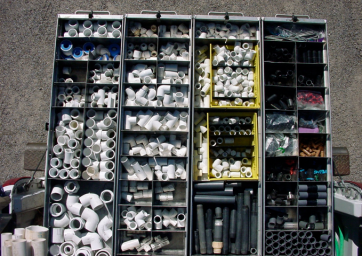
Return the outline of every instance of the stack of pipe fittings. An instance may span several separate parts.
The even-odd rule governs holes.
[[[153,181],[153,172],[156,176],[157,180],[161,181],[165,181],[177,179],[186,179],[187,175],[186,168],[184,160],[179,160],[164,158],[148,158],[148,162],[146,159],[141,159],[140,158],[138,162],[135,158],[129,158],[125,156],[121,158],[121,162],[124,168],[127,172],[122,173],[122,178],[129,180],[146,180]]]
[[[294,71],[289,69],[277,69],[279,70],[275,70],[275,72],[270,74],[269,76],[266,76],[267,82],[266,80],[266,85],[274,85],[291,86],[295,86],[293,80]]]
[[[297,181],[297,168],[296,164],[297,164],[296,160],[290,159],[288,159],[283,161],[277,160],[266,168],[266,181]]]
[[[159,235],[154,237],[148,236],[141,240],[141,242],[139,238],[132,239],[122,243],[121,246],[121,251],[136,250],[137,250],[137,252],[145,251],[147,253],[152,250],[154,252],[170,244],[168,237],[163,238]],[[133,236],[135,237],[134,233]]]
[[[123,219],[122,223],[123,222],[127,227],[127,229],[132,230],[137,230],[135,229],[142,230],[146,230],[151,231],[152,229],[152,215],[142,208],[131,206],[121,212],[121,215]]]
[[[147,66],[149,65],[139,63],[133,66],[132,67],[130,72],[128,72],[127,77],[127,82],[130,83],[136,83],[155,84],[157,83],[157,79],[155,78],[156,68],[154,65]]]
[[[159,28],[159,37],[168,38],[189,38],[189,34],[190,30],[189,26],[182,23],[179,25],[170,25],[168,26],[164,25],[160,25]]]
[[[63,185],[55,185],[52,189],[50,195],[52,202],[50,206],[50,211],[51,217],[50,221],[51,233],[51,245],[49,250],[51,255],[73,255],[80,256],[82,255],[111,256],[113,217],[109,215],[109,207],[106,205],[113,203],[114,193],[110,190],[103,190],[100,195],[93,193],[88,193],[81,196],[77,195],[80,185],[75,181],[68,181]]]
[[[160,181],[153,184],[155,184],[155,189],[154,189],[156,196],[155,194],[156,200],[157,200],[161,202],[173,201],[174,199],[174,194],[176,189],[174,183],[169,183],[165,185],[162,186]]]
[[[135,203],[136,205],[140,203],[144,203],[151,200],[152,198],[152,189],[149,188],[150,183],[146,182],[141,182],[133,181],[127,182],[129,181],[123,181],[121,182],[122,186],[122,192],[121,196],[124,201],[131,203]]]
[[[144,43],[138,44],[128,43],[127,46],[127,55],[126,59],[145,60],[157,60],[157,52],[156,45],[153,43]]]
[[[189,55],[188,48],[189,48],[188,44],[184,43],[174,42],[167,42],[167,44],[160,47],[158,57],[161,60],[172,60],[176,61],[176,60],[180,61],[189,60]]]
[[[169,84],[189,84],[189,81],[188,68],[189,67],[176,64],[174,64],[168,63],[170,64],[159,63],[158,66],[157,77],[157,81],[158,83]]]
[[[275,217],[272,213],[271,216],[267,222],[267,229],[270,230],[277,229],[277,230],[281,229],[288,230],[296,230],[298,227],[298,223],[296,222],[287,215],[288,214],[283,215],[277,214],[279,215]]]
[[[48,244],[48,228],[41,226],[34,225],[23,228],[15,228],[13,233],[1,233],[1,255],[6,256],[27,256],[31,255],[42,256],[48,256],[48,250],[47,248]]]
[[[303,73],[300,75],[298,75],[298,80],[297,78],[298,86],[314,86],[318,87],[319,86],[323,86],[324,81],[324,77],[321,75],[315,75],[307,73]]]
[[[210,59],[207,54],[209,47],[205,45],[201,47],[196,47],[195,55],[196,53],[195,62],[195,86],[194,90],[195,98],[195,107],[199,107],[210,108],[210,86],[211,82],[210,75]]]
[[[297,199],[295,195],[290,191],[289,191],[286,193],[279,193],[279,191],[275,189],[272,189],[267,195],[267,205],[270,206],[285,206],[296,205]]]
[[[247,158],[243,158],[242,160],[234,160],[233,158],[229,158],[229,159],[224,158],[222,159],[215,159],[212,164],[212,169],[210,175],[211,177],[216,178],[252,178],[253,174],[251,166],[251,160]]]
[[[81,21],[75,20],[67,20],[64,25],[65,32],[64,33],[64,37],[98,37],[107,38],[105,37],[112,38],[121,38],[122,34],[121,33],[122,26],[121,21],[114,21],[100,20],[96,21],[90,20]]]
[[[150,27],[148,23],[146,28],[143,23],[142,25],[140,22],[135,22],[131,21],[128,26],[128,34],[129,36],[140,37],[158,37],[158,28],[156,24],[152,24]]]
[[[285,256],[300,255],[306,256],[313,255],[332,255],[332,251],[330,246],[331,240],[331,236],[327,234],[314,234],[309,231],[296,231],[286,232],[284,231],[274,232],[268,231],[270,232],[266,232],[265,249],[265,253],[268,255],[287,255]],[[319,236],[319,239],[315,238]]]
[[[197,180],[199,179],[204,180],[208,180],[208,163],[209,159],[208,154],[208,142],[206,136],[207,128],[208,126],[205,113],[203,112],[195,112],[194,119],[194,151],[193,155],[194,161],[194,168],[193,166],[194,174],[194,179]]]
[[[87,119],[86,124],[87,128],[85,132],[86,139],[84,140],[84,144],[82,164],[86,169],[82,174],[83,179],[91,179],[105,181],[112,181],[114,178],[116,139],[116,135],[117,123],[116,124],[117,115],[116,110],[109,110],[107,113],[91,109],[87,111]]]
[[[213,46],[213,57],[212,64],[214,67],[219,66],[224,66],[228,67],[233,66],[253,66],[255,57],[257,52],[252,48],[254,47],[253,43],[244,43],[237,41],[234,45],[233,49],[229,50],[227,46],[221,46],[217,45]],[[251,78],[249,77],[247,71],[250,71],[247,69],[239,73],[233,75],[235,79],[239,75],[248,76],[248,80],[253,81],[254,75],[253,73]],[[223,74],[219,74],[219,82],[221,78],[220,76]],[[230,74],[235,71],[231,71]],[[227,77],[223,76],[225,79]]]
[[[154,112],[148,109],[145,113],[142,109],[136,113],[131,111],[124,111],[125,119],[124,130],[141,131],[187,131],[188,125],[187,125],[189,116],[187,112],[179,112],[177,109],[172,112]]]
[[[253,135],[252,129],[241,129],[241,126],[246,125],[252,125],[252,118],[248,116],[246,117],[240,117],[236,116],[226,117],[222,118],[218,116],[211,116],[209,121],[210,123],[210,130],[209,130],[214,136],[227,135],[237,136],[238,135]],[[217,144],[232,144],[234,143],[234,139],[232,137],[231,139],[223,142],[219,143],[221,141],[216,141]],[[211,146],[215,146],[213,142],[210,141]]]
[[[326,155],[325,150],[325,146],[323,140],[319,137],[305,137],[300,139],[300,144],[299,151],[300,151],[299,155],[302,157],[325,157]]]
[[[256,40],[257,38],[256,34],[257,28],[253,26],[252,27],[247,23],[240,26],[236,24],[230,23],[213,23],[196,22],[195,30],[195,34],[196,38],[206,38],[210,39],[214,38],[216,39],[220,38],[227,39],[249,39]]]
[[[64,109],[58,113],[58,118],[59,122],[55,129],[55,135],[57,143],[53,148],[53,156],[50,160],[50,165],[51,167],[48,173],[50,178],[73,179],[79,179],[81,175],[79,168],[80,164],[81,151],[81,147],[83,134],[83,121],[84,123],[83,111],[76,109]]]
[[[58,82],[65,83],[70,83],[77,82],[76,80],[76,76],[71,77],[72,69],[72,68],[68,66],[65,66],[61,68],[61,71],[64,77],[67,77],[65,78],[60,78],[59,77]],[[82,81],[77,81],[80,82]]]
[[[107,108],[117,108],[118,106],[118,86],[114,86],[110,87],[106,86],[100,87],[96,86],[90,87],[89,92],[91,94],[90,97],[91,101],[92,102],[88,103],[88,107],[95,108],[102,108],[106,107]]]
[[[307,49],[307,45],[303,43],[299,44],[298,45],[298,50],[297,52],[298,56],[298,60],[299,62],[308,63],[322,63],[324,62],[323,57],[323,50],[322,48],[318,49]]]
[[[317,219],[316,215],[313,214],[309,216],[308,220],[300,220],[299,223],[299,229],[308,230],[323,230],[325,227],[325,215],[322,213],[321,212],[319,219]]]
[[[188,88],[184,86],[180,86],[162,85],[157,86],[157,91],[155,85],[144,85],[135,92],[132,87],[127,87],[125,90],[127,97],[125,100],[125,106],[143,106],[166,107],[189,107]]]
[[[162,209],[155,209],[153,219],[154,227],[156,230],[171,229],[185,229],[186,221],[185,208],[178,208],[177,210],[174,208],[169,209],[171,210],[166,209],[160,210]]]
[[[78,107],[83,108],[85,105],[85,89],[80,89],[79,86],[73,85],[75,86],[59,87],[58,88],[58,92],[56,106],[65,107]]]
[[[287,95],[278,93],[278,94],[273,93],[273,94],[266,98],[265,102],[266,104],[266,108],[274,109],[279,110],[292,110],[295,108],[295,104],[292,98],[293,97],[291,97]]]
[[[257,231],[258,221],[257,200],[252,197],[253,189],[245,189],[244,193],[238,193],[236,203],[235,198],[231,201],[221,199],[221,198],[214,200],[214,197],[223,197],[212,194],[206,195],[203,200],[195,200],[197,211],[197,229],[194,233],[194,249],[196,254],[238,254],[257,254]],[[223,207],[207,207],[203,204],[213,204],[228,204]],[[210,192],[214,192],[212,187]],[[203,211],[206,207],[206,213]]]
[[[298,205],[301,206],[323,206],[327,205],[327,198],[328,194],[327,191],[327,186],[325,185],[299,184],[298,187]]]
[[[152,156],[177,156],[182,157],[186,156],[187,150],[186,145],[183,144],[187,143],[179,137],[175,135],[169,135],[169,139],[162,135],[156,137],[152,136],[148,138],[145,134],[137,136],[130,135],[123,137],[123,154],[127,155]]]
[[[88,81],[91,83],[110,84],[117,84],[119,83],[120,69],[119,64],[114,63],[110,63],[103,65],[102,65],[98,63],[94,64],[94,69],[93,69],[89,71],[89,77]]]
[[[265,126],[265,128],[266,132],[270,133],[274,132],[275,133],[294,133],[296,132],[298,127],[297,118],[296,116],[283,113],[284,112],[273,112],[271,113],[266,113]]]
[[[313,167],[315,168],[301,169],[299,171],[299,180],[302,181],[320,181],[324,182],[327,181],[327,170],[320,167],[321,168],[317,168]]]
[[[294,53],[294,48],[290,49],[281,47],[276,45],[270,45],[268,52],[268,55],[267,53],[265,59],[266,61],[277,62],[292,62],[294,58],[293,59]]]
[[[121,58],[120,53],[120,44],[111,44],[107,47],[100,44],[96,46],[91,42],[87,42],[80,46],[76,46],[69,40],[63,40],[60,44],[60,50],[61,50],[60,54],[61,59],[70,60],[91,60],[116,61],[120,61]]]

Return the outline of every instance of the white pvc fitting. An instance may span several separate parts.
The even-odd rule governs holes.
[[[52,228],[52,243],[56,243],[59,244],[64,242],[64,228]]]
[[[102,181],[110,181],[114,180],[114,173],[111,171],[101,171],[99,174],[99,179]]]
[[[50,226],[52,227],[59,228],[64,228],[68,226],[69,224],[70,219],[67,213],[64,213],[64,214],[58,217],[51,218],[50,222]]]
[[[64,193],[64,190],[62,186],[60,185],[55,185],[52,190],[50,196],[53,201],[61,201],[63,197]]]
[[[27,241],[24,239],[15,239],[13,240],[12,241],[12,255],[21,256],[27,256]]]
[[[121,250],[124,251],[131,250],[135,249],[135,248],[140,246],[139,240],[137,239],[132,239],[134,240],[130,240],[122,243],[121,246]]]
[[[64,256],[67,255],[74,255],[74,254],[78,248],[78,247],[74,242],[70,241],[65,241],[67,242],[62,243],[59,248],[60,255]]]
[[[113,192],[110,190],[103,190],[100,195],[100,197],[101,201],[105,204],[113,202],[114,196]]]
[[[93,210],[98,210],[104,206],[102,201],[98,195],[93,193],[87,193],[89,194],[85,194],[79,198],[79,200],[83,206],[84,207],[88,207],[89,205],[91,206]]]
[[[85,208],[80,217],[86,221],[84,228],[89,231],[91,232],[95,232],[96,228],[98,225],[99,221],[99,217],[97,213],[89,208]],[[83,239],[82,240],[83,242]]]
[[[71,219],[70,220],[69,225],[70,229],[72,229],[74,231],[78,231],[84,228],[85,222],[82,218],[78,217],[76,217]]]
[[[104,216],[104,217],[99,223],[97,229],[98,233],[105,242],[107,242],[112,236],[112,231],[111,229],[113,225],[113,221],[108,216]]]
[[[93,256],[94,254],[91,248],[92,247],[84,246],[76,250],[75,254],[73,255],[78,256]]]
[[[65,213],[66,209],[64,205],[60,203],[53,203],[50,207],[50,212],[51,216],[55,217],[59,217],[60,216],[64,213]]]
[[[66,201],[66,206],[69,212],[70,212],[74,215],[80,216],[82,211],[83,211],[83,205],[78,202],[79,198],[79,196],[71,194],[69,194]]]
[[[66,182],[65,183],[64,188],[65,192],[67,192],[69,194],[73,194],[77,193],[80,188],[79,183],[76,181],[68,181]]]

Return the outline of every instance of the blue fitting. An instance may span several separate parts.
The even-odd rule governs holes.
[[[73,58],[78,59],[82,57],[83,57],[84,53],[83,49],[81,47],[78,47],[74,48],[74,49],[72,54]]]
[[[89,42],[88,42],[83,45],[83,49],[84,53],[89,54],[90,52],[93,53],[95,49],[95,47],[93,43]]]
[[[120,46],[117,44],[113,44],[109,45],[108,49],[111,55],[111,57],[113,57],[119,54],[120,54]]]

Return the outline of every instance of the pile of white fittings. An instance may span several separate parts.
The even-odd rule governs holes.
[[[141,37],[158,37],[157,32],[158,28],[156,24],[155,26],[154,24],[146,28],[139,22],[134,22],[132,20],[128,26],[129,27],[128,36]]]
[[[123,219],[123,223],[127,226],[127,229],[132,230],[137,230],[135,229],[142,230],[146,230],[151,231],[152,229],[152,216],[144,210],[140,208],[132,206],[121,212],[121,215]]]
[[[135,249],[139,252],[143,251],[148,252],[151,250],[155,251],[160,249],[166,246],[171,243],[170,242],[167,237],[162,238],[161,236],[157,236],[153,237],[149,236],[141,240],[141,243],[138,238],[126,241],[121,244],[121,249],[122,251],[135,250]]]
[[[74,85],[75,86],[59,87],[58,88],[58,92],[57,101],[56,105],[62,107],[81,107],[81,108],[85,106],[85,89],[80,89],[78,86]]]
[[[213,66],[223,65],[230,66],[251,66],[254,64],[254,60],[256,55],[256,51],[252,49],[254,48],[253,43],[249,43],[235,42],[234,48],[233,50],[229,50],[224,46],[215,45],[213,48],[214,51],[212,63]]]
[[[127,97],[125,101],[125,106],[146,106],[163,107],[161,106],[170,107],[188,107],[189,105],[188,91],[187,87],[182,86],[160,85],[157,88],[153,85],[143,85],[136,93],[132,87],[127,87],[125,90]]]
[[[83,179],[90,179],[106,181],[112,181],[114,178],[114,171],[115,163],[116,133],[117,125],[116,121],[117,117],[117,110],[110,110],[106,113],[101,111],[96,111],[91,109],[87,111],[87,118],[86,125],[88,128],[85,132],[86,138],[84,144],[82,164],[87,169],[82,174]]]
[[[112,44],[107,47],[100,44],[96,46],[91,42],[86,42],[81,46],[75,47],[70,40],[64,40],[60,42],[61,58],[67,60],[89,60],[89,59],[93,60],[120,61],[120,44]]]
[[[150,183],[146,182],[141,182],[133,181],[127,182],[129,181],[122,181],[122,192],[121,196],[125,201],[130,202],[135,202],[135,204],[143,202],[148,200],[152,198],[152,189],[148,188]]]
[[[47,248],[48,244],[47,240],[48,234],[48,228],[41,226],[29,226],[25,228],[14,228],[14,234],[10,233],[1,233],[1,256],[30,256],[32,255],[37,256],[44,256],[48,255],[48,250]]]
[[[208,38],[239,39],[251,39],[255,40],[257,31],[256,27],[251,27],[247,22],[241,26],[235,24],[229,23],[210,23],[196,22],[195,31],[196,38]]]
[[[122,173],[122,179],[135,180],[144,180],[148,179],[149,181],[153,180],[153,174],[154,172],[158,180],[162,181],[166,181],[176,179],[186,179],[187,175],[185,167],[185,160],[179,160],[164,158],[149,158],[148,161],[142,160],[137,161],[135,158],[129,158],[124,155],[121,159],[121,163],[127,172]]]
[[[189,27],[183,23],[179,25],[170,25],[168,29],[166,25],[160,25],[159,28],[159,37],[170,38],[189,38]]]
[[[165,209],[161,210],[161,209],[154,210],[154,215],[153,220],[155,227],[156,231],[157,230],[163,229],[164,226],[166,229],[185,228],[186,219],[185,210],[184,208],[178,208],[176,211],[173,207],[169,210]]]
[[[206,116],[204,112],[199,113],[195,111],[194,120],[194,151],[193,155],[194,159],[194,179],[197,180],[197,177],[202,177],[202,179],[207,179],[208,169],[208,145],[206,136],[207,128],[207,123]]]
[[[156,45],[153,43],[143,43],[139,45],[139,44],[128,43],[127,46],[127,59],[144,60],[157,60],[157,54]]]
[[[157,82],[157,78],[156,80],[155,75],[156,69],[154,65],[149,66],[145,64],[137,64],[132,67],[130,72],[128,72],[127,78],[127,82],[130,83],[137,83],[156,84]]]
[[[188,119],[188,112],[180,112],[176,110],[172,112],[154,112],[150,110],[144,111],[141,110],[137,112],[127,111],[124,112],[125,118],[124,130],[141,131],[186,131],[188,126],[187,127]]]
[[[223,158],[225,159],[215,159],[212,164],[212,169],[210,175],[215,178],[252,178],[253,175],[251,167],[251,159],[245,158],[244,157],[241,161],[230,158],[229,159]]]
[[[48,173],[50,178],[55,178],[68,179],[66,178],[78,179],[81,175],[79,170],[81,150],[81,146],[83,134],[83,125],[84,119],[83,114],[80,110],[76,109],[63,109],[58,115],[59,122],[55,129],[55,136],[57,140],[57,144],[53,147],[53,151],[54,157],[51,158],[50,163],[51,168]]]
[[[112,86],[111,88],[107,86],[100,87],[96,86],[92,86],[89,90],[91,102],[89,104],[88,102],[88,107],[97,108],[103,108],[105,107],[110,108],[114,108],[118,107],[118,86]]]
[[[181,60],[179,61],[185,60],[189,60],[189,53],[187,49],[188,49],[188,45],[184,43],[173,42],[169,42],[165,45],[162,45],[160,48],[159,59],[162,60]]]
[[[166,185],[162,186],[161,183],[162,182],[155,182],[155,189],[154,189],[156,196],[155,194],[156,199],[162,202],[171,201],[173,201],[174,197],[173,191],[174,192],[175,190],[175,185],[174,183],[170,183]]]
[[[119,83],[120,69],[118,64],[116,68],[114,63],[110,63],[102,65],[98,63],[96,63],[93,70],[90,70],[89,75],[89,79],[87,80],[91,83],[110,84],[117,84]]]
[[[196,55],[197,53],[195,64],[195,87],[194,91],[195,97],[195,107],[199,107],[210,108],[210,86],[211,82],[210,75],[210,60],[205,53],[208,51],[208,45],[196,49]]]
[[[108,190],[103,190],[100,194],[90,193],[79,196],[76,194],[79,189],[79,183],[72,181],[68,181],[63,185],[55,185],[51,191],[50,197],[53,202],[50,207],[51,220],[50,220],[52,244],[49,250],[51,255],[63,255],[90,256],[94,255],[99,256],[111,256],[111,249],[108,245],[112,243],[112,232],[113,222],[112,218],[109,214],[108,204],[112,203],[114,196],[112,191]]]
[[[103,20],[93,21],[89,20],[81,21],[73,20],[65,21],[64,27],[65,31],[64,33],[64,37],[99,37],[120,38],[121,36],[121,31],[122,25],[120,21],[109,21]]]
[[[159,63],[158,66],[157,77],[157,81],[158,83],[167,84],[189,84],[188,68],[187,66],[183,66],[176,64],[167,64]]]

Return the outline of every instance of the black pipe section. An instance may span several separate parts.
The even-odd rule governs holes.
[[[242,234],[241,236],[243,224],[242,219],[242,211],[244,195],[243,193],[238,193],[237,198],[237,211],[236,215],[237,217],[237,223],[236,221],[237,227],[236,231],[235,246],[236,246],[235,251],[236,254],[240,254],[241,252]]]
[[[233,196],[234,194],[234,192],[233,187],[225,187],[225,190],[215,191],[196,191],[196,195],[208,195],[225,196]]]
[[[214,239],[212,245],[214,254],[221,254],[223,246],[223,220],[219,219],[215,219],[214,232]]]
[[[314,63],[318,63],[318,55],[316,50],[313,50],[312,54],[313,62]]]
[[[326,199],[318,199],[314,200],[298,200],[298,205],[301,206],[313,206],[326,205],[327,203]]]
[[[298,191],[301,192],[326,192],[327,190],[327,186],[325,185],[309,185],[301,184],[303,185],[298,185]]]
[[[222,210],[220,207],[216,207],[215,210],[215,216],[217,219],[221,219],[223,215]]]
[[[258,221],[258,217],[257,204],[257,200],[253,198],[252,205],[251,215],[250,222],[251,220],[250,227],[250,248],[257,248],[257,241],[258,225],[257,227]]]
[[[331,241],[331,236],[327,234],[323,234],[320,236],[320,240],[330,243]]]
[[[230,220],[230,211],[229,207],[224,207],[223,210],[223,248],[222,253],[225,254],[229,254],[229,238]]]
[[[312,63],[312,54],[311,50],[308,50],[307,53],[307,61],[308,63]]]
[[[242,209],[242,215],[243,227],[242,231],[241,250],[241,254],[245,255],[246,254],[248,253],[250,247],[249,238],[250,219],[249,218],[249,207],[245,205],[244,205]]]
[[[194,232],[194,240],[195,248],[194,246],[195,250],[195,254],[200,254],[200,244],[199,235],[199,231],[197,230],[195,231]]]
[[[323,51],[319,50],[321,51],[318,51],[318,61],[319,63],[323,63]]]
[[[234,187],[232,188],[242,187],[242,183],[238,182],[234,182],[230,183],[226,183],[225,185],[225,188],[227,188]]]
[[[194,198],[194,202],[197,203],[201,203],[218,204],[235,204],[235,196],[218,196],[200,195],[195,195]]]
[[[232,209],[230,215],[230,239],[235,239],[236,233],[237,220],[236,217],[237,217],[236,210],[234,209]]]
[[[214,230],[210,229],[206,229],[206,250],[208,255],[213,254],[212,241],[212,231]]]
[[[210,208],[209,207],[206,211],[206,215],[204,216],[206,216],[205,227],[207,229],[213,229],[213,210]]]
[[[208,182],[198,183],[194,184],[194,189],[200,191],[207,191],[220,190],[224,190],[225,186],[225,183],[222,181],[219,181],[215,182]]]
[[[299,192],[299,199],[326,199],[327,197],[327,192],[313,192],[315,193],[307,192]]]
[[[203,205],[199,204],[198,206],[197,204],[197,218],[198,222],[197,224],[199,232],[200,248],[200,252],[201,254],[205,254],[207,253],[206,248],[206,240],[205,227],[204,214]]]

